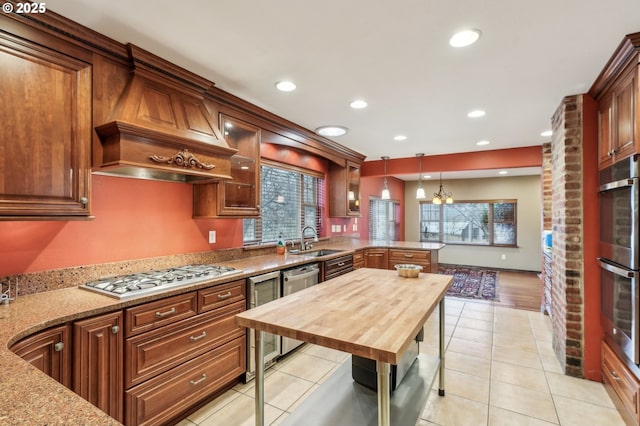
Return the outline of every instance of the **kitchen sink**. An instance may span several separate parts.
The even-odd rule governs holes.
[[[321,249],[319,250],[310,250],[306,251],[294,250],[290,250],[289,253],[295,255],[302,255],[314,257],[319,257],[334,254],[343,252],[345,250],[335,250],[325,249]]]

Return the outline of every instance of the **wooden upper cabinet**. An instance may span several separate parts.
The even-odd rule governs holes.
[[[88,216],[90,212],[90,173],[92,130],[92,66],[88,63],[63,53],[45,48],[0,32],[0,62],[2,66],[2,77],[0,81],[0,119],[2,123],[0,130],[0,219],[18,219],[26,217],[48,219],[52,217]],[[58,48],[64,47],[60,42]]]
[[[221,127],[226,141],[229,147],[238,151],[231,158],[231,180],[223,181],[212,184],[202,184],[194,185],[194,217],[254,217],[260,215],[260,152],[261,132],[259,127],[221,113],[220,118]]]
[[[330,162],[329,171],[329,193],[330,199],[329,212],[330,217],[339,217],[360,216],[360,165],[348,160],[345,167]]]
[[[590,93],[596,100],[598,104],[598,122],[599,168],[602,169],[639,152],[640,120],[638,116],[640,109],[639,81],[640,71],[640,33],[626,36],[594,84]]]

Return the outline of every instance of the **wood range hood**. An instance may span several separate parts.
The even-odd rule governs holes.
[[[206,104],[204,94],[212,87],[213,83],[174,65],[132,44],[128,44],[127,48],[132,65],[131,77],[107,122],[95,128],[102,145],[102,155],[93,168],[94,173],[158,180],[200,183],[231,179],[231,157],[238,151],[228,146],[219,129],[216,108]]]

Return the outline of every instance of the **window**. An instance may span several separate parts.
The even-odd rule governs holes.
[[[302,227],[308,225],[313,226],[320,235],[322,214],[319,202],[322,198],[323,179],[317,175],[275,165],[261,165],[261,218],[243,219],[243,241],[244,245],[275,242],[280,235],[284,239],[299,239]]]
[[[489,201],[466,201],[437,205],[427,202],[420,202],[420,241],[439,241],[450,244],[486,245],[491,246],[517,246],[516,219],[517,204],[516,200],[493,200]]]
[[[370,198],[369,213],[369,240],[379,240],[396,241],[398,236],[399,223],[398,219],[399,213],[399,203],[391,200],[383,200],[376,198]]]

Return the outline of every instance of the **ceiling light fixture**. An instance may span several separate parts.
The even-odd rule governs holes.
[[[289,92],[295,90],[297,86],[296,85],[296,84],[290,81],[279,81],[275,83],[276,88],[281,91],[285,92]]]
[[[447,192],[443,190],[442,179],[442,173],[440,173],[440,183],[439,190],[436,194],[435,192],[432,200],[433,204],[441,204],[444,202],[447,204],[452,204],[453,202],[452,193],[447,193]]]
[[[549,137],[553,135],[553,131],[551,130],[545,130],[547,131],[543,131],[540,135],[543,137]]]
[[[500,171],[497,173],[500,175],[504,175],[508,174],[508,171],[504,170]]]
[[[466,115],[470,118],[477,118],[482,117],[487,114],[486,113],[484,110],[475,110],[471,111]]]
[[[403,135],[397,135],[392,138],[396,141],[405,141],[407,138],[407,136]]]
[[[358,99],[359,100],[355,100],[350,103],[350,107],[354,109],[362,109],[367,107],[368,105],[368,103],[366,101]]]
[[[343,126],[331,125],[326,126],[322,126],[315,129],[315,132],[321,136],[330,137],[342,136],[348,132],[348,128]]]
[[[386,200],[390,199],[390,192],[388,188],[387,177],[387,171],[386,167],[387,161],[390,158],[387,156],[382,156],[381,158],[384,162],[384,175],[383,188],[381,194],[381,199]]]
[[[449,44],[454,47],[464,47],[470,45],[474,43],[479,39],[481,34],[480,30],[474,29],[468,29],[456,33],[449,39]]]
[[[486,140],[483,140],[476,142],[476,145],[480,146],[484,146],[490,144],[490,141]]]
[[[417,200],[421,200],[426,198],[426,195],[424,189],[422,185],[422,158],[424,155],[424,153],[419,153],[415,154],[419,159],[419,177],[418,186],[416,192],[416,198]]]

